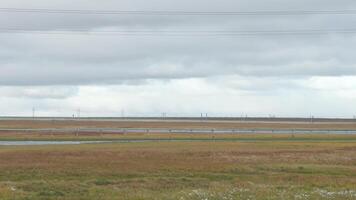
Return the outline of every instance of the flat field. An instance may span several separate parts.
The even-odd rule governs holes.
[[[86,200],[122,200],[176,200],[264,199],[330,199],[341,200],[356,199],[356,135],[313,135],[309,134],[293,135],[283,134],[279,135],[253,134],[234,135],[230,134],[217,135],[171,134],[132,134],[118,135],[112,134],[75,136],[71,134],[53,135],[30,133],[2,133],[0,140],[112,140],[116,142],[104,144],[30,146],[0,146],[0,199],[9,200],[75,200],[79,199]],[[121,142],[127,139],[152,139],[152,141]]]
[[[228,129],[231,128],[242,129],[244,128],[249,129],[253,128],[256,129],[260,128],[271,129],[314,129],[327,130],[331,129],[338,130],[356,130],[356,122],[317,122],[313,123],[297,122],[290,121],[290,122],[267,121],[263,122],[249,121],[231,121],[227,120],[219,121],[191,120],[192,121],[168,120],[138,121],[130,120],[113,121],[91,120],[78,120],[72,119],[74,120],[0,120],[0,128],[50,128],[173,128],[193,128],[224,128]]]

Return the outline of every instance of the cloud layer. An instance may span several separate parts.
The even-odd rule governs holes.
[[[238,115],[248,113],[255,115],[277,114],[288,116],[305,116],[311,114],[323,116],[353,116],[352,102],[356,97],[352,95],[356,77],[356,58],[353,52],[356,41],[356,34],[345,34],[335,33],[316,35],[200,36],[185,35],[171,36],[154,35],[124,36],[112,34],[89,34],[99,31],[127,31],[138,30],[161,31],[202,31],[311,30],[352,29],[356,16],[352,15],[255,16],[147,16],[16,13],[0,12],[0,26],[4,29],[23,29],[37,30],[47,34],[0,33],[0,99],[3,115],[25,115],[34,105],[46,115],[69,115],[74,110],[80,107],[87,111],[87,115],[119,115],[123,109],[132,114],[156,114],[162,112],[191,115],[203,112],[225,115]],[[3,0],[0,7],[66,9],[112,10],[163,10],[198,11],[251,11],[282,10],[351,10],[356,7],[356,2],[351,0],[334,1],[324,0],[302,1],[282,0],[225,0],[221,1],[155,0],[149,2],[141,0],[121,1],[108,0],[99,4],[88,0],[71,1],[67,0],[55,1],[34,0],[28,3],[18,0]],[[88,34],[72,34],[73,30],[87,31]],[[69,31],[64,34],[48,34],[56,31]],[[3,105],[13,105],[12,109]]]

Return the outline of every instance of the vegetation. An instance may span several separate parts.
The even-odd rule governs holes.
[[[213,140],[182,142],[148,142],[47,146],[0,146],[0,199],[8,200],[49,200],[53,199],[60,200],[94,199],[133,200],[147,199],[158,200],[168,200],[172,199],[191,200],[254,199],[356,199],[356,142],[354,136],[318,135],[291,136],[259,135],[230,136],[226,135],[221,137],[235,140],[217,140],[211,136],[172,135],[173,138],[180,138],[211,139]],[[156,138],[164,137],[160,135],[107,136],[77,136],[82,139],[122,137],[140,138],[145,137]],[[11,139],[23,139],[21,135]],[[41,139],[48,136],[36,136]],[[60,139],[54,135],[52,139]],[[242,140],[247,138],[251,140]]]
[[[50,128],[168,128],[175,129],[186,128],[190,129],[199,128],[212,128],[220,129],[218,128],[234,129],[232,128],[241,129],[245,128],[248,129],[307,129],[330,130],[356,130],[356,122],[315,122],[311,123],[307,122],[262,122],[240,121],[204,121],[206,120],[198,121],[172,121],[168,120],[152,121],[114,121],[82,120],[78,120],[72,119],[74,120],[0,120],[0,128]]]

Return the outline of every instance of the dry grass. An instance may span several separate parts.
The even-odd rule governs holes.
[[[0,132],[0,140],[107,140],[152,139],[156,142],[95,144],[86,145],[34,146],[0,146],[0,199],[9,200],[98,200],[144,200],[189,200],[278,199],[333,199],[337,200],[356,199],[356,135],[288,134],[160,134],[115,134],[83,133],[78,135],[71,133],[18,133]],[[0,127],[13,128],[115,127],[134,128],[302,128],[333,129],[356,129],[356,125],[351,123],[334,124],[330,123],[311,124],[293,123],[248,123],[244,122],[228,123],[213,123],[197,122],[193,123],[173,122],[106,122],[76,121],[0,121]],[[168,140],[190,139],[188,142]],[[155,141],[165,139],[164,143]]]
[[[356,188],[356,144],[352,142],[288,142],[270,141],[268,142],[160,142],[63,146],[7,147],[0,147],[0,199],[51,199],[207,199],[248,199],[282,199],[295,199],[300,195],[306,195],[313,199],[325,199],[322,195],[328,195],[335,199],[352,199]]]
[[[70,132],[66,133],[44,132],[39,133],[33,132],[8,132],[0,131],[0,140],[5,141],[30,140],[46,141],[47,140],[69,140],[82,141],[86,140],[89,141],[96,140],[105,141],[128,140],[213,140],[217,141],[221,140],[232,141],[304,141],[356,141],[356,135],[352,134],[187,134],[157,133],[132,133],[122,134],[93,132],[91,133],[82,133]]]
[[[284,122],[265,122],[267,123],[255,122],[234,121],[226,122],[216,122],[198,121],[194,122],[174,121],[176,122],[168,121],[115,121],[79,121],[75,120],[59,121],[49,120],[45,121],[39,120],[0,120],[0,128],[173,128],[221,128],[250,128],[255,129],[259,128],[276,129],[342,129],[356,130],[356,123],[342,123],[338,122],[318,123],[306,123]]]

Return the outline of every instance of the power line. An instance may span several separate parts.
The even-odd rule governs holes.
[[[315,35],[338,34],[356,34],[356,29],[321,29],[299,30],[134,30],[100,31],[95,31],[79,29],[63,30],[42,30],[30,29],[8,28],[0,28],[0,33],[28,34],[32,34],[65,35],[107,35],[130,36],[271,36],[278,35],[276,36],[291,35]]]
[[[293,10],[271,10],[249,11],[193,11],[156,10],[97,10],[65,9],[25,8],[0,8],[0,12],[15,13],[29,13],[52,14],[72,14],[95,15],[162,15],[185,16],[203,16],[207,15],[218,16],[258,16],[291,15],[356,15],[356,10]]]

